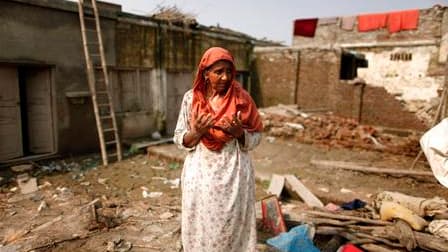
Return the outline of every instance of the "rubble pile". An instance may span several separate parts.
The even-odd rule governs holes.
[[[276,137],[293,137],[298,141],[303,143],[314,144],[331,147],[359,148],[369,150],[373,150],[396,154],[411,156],[416,156],[420,150],[418,133],[411,133],[405,137],[387,133],[380,128],[367,125],[362,125],[353,119],[336,116],[330,113],[304,113],[297,109],[295,105],[278,105],[278,106],[259,109],[263,120],[265,131],[269,136]]]

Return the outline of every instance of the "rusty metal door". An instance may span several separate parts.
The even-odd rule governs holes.
[[[0,160],[5,160],[23,156],[22,135],[19,86],[17,68],[13,67],[0,66]]]
[[[27,103],[26,105],[28,122],[29,150],[32,154],[50,153],[54,151],[54,143],[53,124],[51,104],[52,100],[51,85],[51,73],[49,68],[31,68],[26,70],[26,89]]]

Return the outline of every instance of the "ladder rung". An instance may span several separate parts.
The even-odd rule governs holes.
[[[95,57],[100,57],[102,55],[100,54],[90,54],[90,56]]]
[[[106,145],[109,145],[117,143],[118,142],[114,140],[112,141],[105,142]]]
[[[107,91],[97,91],[96,94],[105,95],[109,94],[108,93]]]
[[[103,104],[98,104],[99,107],[108,107],[111,105],[108,103],[101,103]]]
[[[97,32],[97,30],[95,29],[85,28],[85,31],[93,32]]]
[[[105,120],[108,119],[112,119],[112,117],[110,116],[101,116],[100,118]]]
[[[113,157],[118,156],[118,153],[110,153],[112,154],[107,154],[108,157]]]
[[[108,129],[103,129],[103,132],[111,132],[116,130],[113,128],[106,128]]]
[[[85,16],[84,14],[84,19],[95,20],[97,19],[93,16]]]

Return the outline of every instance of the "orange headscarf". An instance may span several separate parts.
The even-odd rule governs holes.
[[[193,85],[193,98],[191,110],[193,117],[203,114],[211,114],[216,121],[215,127],[213,127],[201,138],[201,142],[210,150],[218,151],[221,150],[225,143],[231,140],[233,136],[219,129],[220,123],[220,119],[226,116],[230,119],[239,111],[240,111],[243,128],[249,132],[259,132],[263,130],[262,122],[254,102],[250,96],[235,79],[236,73],[233,56],[225,49],[218,47],[212,47],[205,52],[199,64],[197,73]],[[204,71],[215,63],[221,60],[225,60],[232,63],[233,69],[232,76],[232,80],[224,97],[217,111],[213,110],[206,98],[206,85],[204,75]]]

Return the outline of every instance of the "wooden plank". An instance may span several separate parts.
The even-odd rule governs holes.
[[[271,180],[269,187],[266,191],[270,194],[277,195],[275,196],[280,197],[281,192],[282,192],[285,185],[285,179],[283,176],[275,174],[273,174]]]
[[[355,163],[349,162],[340,161],[322,160],[311,160],[310,163],[314,165],[318,166],[322,168],[335,169],[342,169],[356,171],[371,173],[398,175],[426,176],[434,176],[432,172],[426,171],[418,171],[401,169],[383,168],[363,166]]]
[[[323,207],[323,203],[294,175],[285,175],[286,184],[286,188],[291,192],[298,195],[308,206]]]

